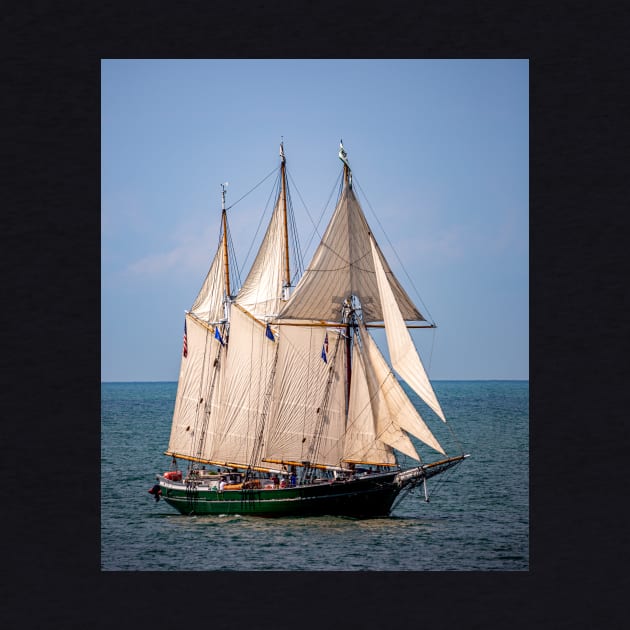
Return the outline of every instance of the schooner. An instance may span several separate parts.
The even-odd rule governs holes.
[[[205,280],[190,310],[185,312],[184,341],[172,426],[166,455],[171,456],[171,469],[160,476],[150,492],[184,514],[241,514],[266,516],[339,515],[364,518],[389,515],[396,498],[422,483],[426,489],[426,480],[453,467],[469,456],[462,453],[448,456],[403,389],[396,374],[446,423],[446,418],[410,336],[407,322],[421,322],[415,327],[435,327],[424,318],[392,272],[372,232],[353,189],[351,169],[342,143],[338,154],[343,164],[343,184],[336,207],[311,261],[296,285],[292,287],[289,248],[286,159],[281,143],[278,193],[270,222],[249,273],[237,293],[232,294],[225,191],[223,185],[220,241]],[[369,330],[373,325],[384,327],[391,365],[383,357]],[[413,436],[438,454],[433,461],[424,464],[409,436]],[[405,469],[398,463],[401,453],[418,463]],[[180,460],[187,461],[187,471],[178,470]]]

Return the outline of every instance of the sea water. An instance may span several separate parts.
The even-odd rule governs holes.
[[[529,381],[438,381],[433,384],[449,424],[445,425],[413,394],[409,395],[448,454],[470,453],[470,457],[457,466],[427,482],[428,503],[421,485],[396,505],[390,517],[364,520],[330,517],[272,519],[246,516],[185,516],[148,493],[157,474],[169,469],[170,459],[163,454],[168,444],[177,383],[103,383],[101,387],[101,569],[107,571],[524,571],[529,570]],[[442,457],[414,440],[424,462]]]

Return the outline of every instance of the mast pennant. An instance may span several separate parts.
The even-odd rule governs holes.
[[[340,144],[339,157],[342,162],[349,168],[350,168],[347,158],[347,154],[343,147],[342,140],[340,140]]]

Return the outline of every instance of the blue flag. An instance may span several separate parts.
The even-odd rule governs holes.
[[[266,326],[266,337],[275,342],[275,338],[271,329],[268,323]]]
[[[328,337],[327,332],[325,338],[322,348],[321,355],[322,360],[326,363],[327,363],[328,343]]]
[[[221,344],[223,346],[225,345],[224,341],[219,331],[218,327],[216,327],[215,330],[215,337]]]

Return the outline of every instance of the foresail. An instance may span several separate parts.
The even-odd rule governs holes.
[[[374,393],[372,397],[380,402],[382,397],[385,404],[379,404],[379,412],[377,416],[377,435],[392,446],[419,460],[418,455],[409,453],[386,439],[387,431],[391,434],[402,429],[414,436],[430,447],[442,454],[446,454],[443,449],[420,415],[411,402],[385,360],[378,347],[364,325],[359,322],[366,371],[371,381],[371,388]]]
[[[212,327],[198,320],[189,313],[186,317],[187,339],[187,356],[182,356],[172,425],[168,448],[169,453],[191,457],[199,456],[199,448],[204,446],[202,434],[206,433],[209,416],[216,415],[219,392],[218,381],[214,363],[221,353],[222,347],[216,338]]]
[[[270,419],[267,427],[264,448],[264,457],[271,460],[294,461],[308,461],[321,464],[338,466],[343,456],[343,435],[345,424],[345,397],[343,376],[345,369],[345,363],[342,342],[337,332],[320,326],[301,326],[279,325],[279,349]],[[328,338],[328,351],[324,350]]]
[[[353,294],[360,299],[364,321],[383,321],[382,301],[379,293],[370,246],[371,232],[361,208],[351,188],[346,185],[319,246],[316,250],[309,266],[280,314],[281,319],[317,319],[329,321],[340,321],[342,303]],[[384,261],[390,289],[398,302],[404,318],[408,320],[425,320]]]
[[[279,197],[264,238],[252,267],[235,300],[241,306],[260,319],[273,315],[277,315],[282,304],[283,279],[286,275],[283,245],[285,238],[284,232],[285,228],[283,217],[285,211],[283,198]]]
[[[368,384],[364,363],[358,345],[354,344],[352,363],[353,367],[344,451],[344,460],[350,462],[393,464],[397,463],[391,446],[419,460],[417,454],[408,437],[399,431],[378,431],[375,415],[379,415],[384,402],[377,389],[374,396]]]
[[[383,309],[383,318],[392,367],[444,422],[446,421],[442,410],[405,324],[403,315],[386,276],[382,256],[378,250],[375,241],[371,238],[372,257],[378,283],[378,288]]]

